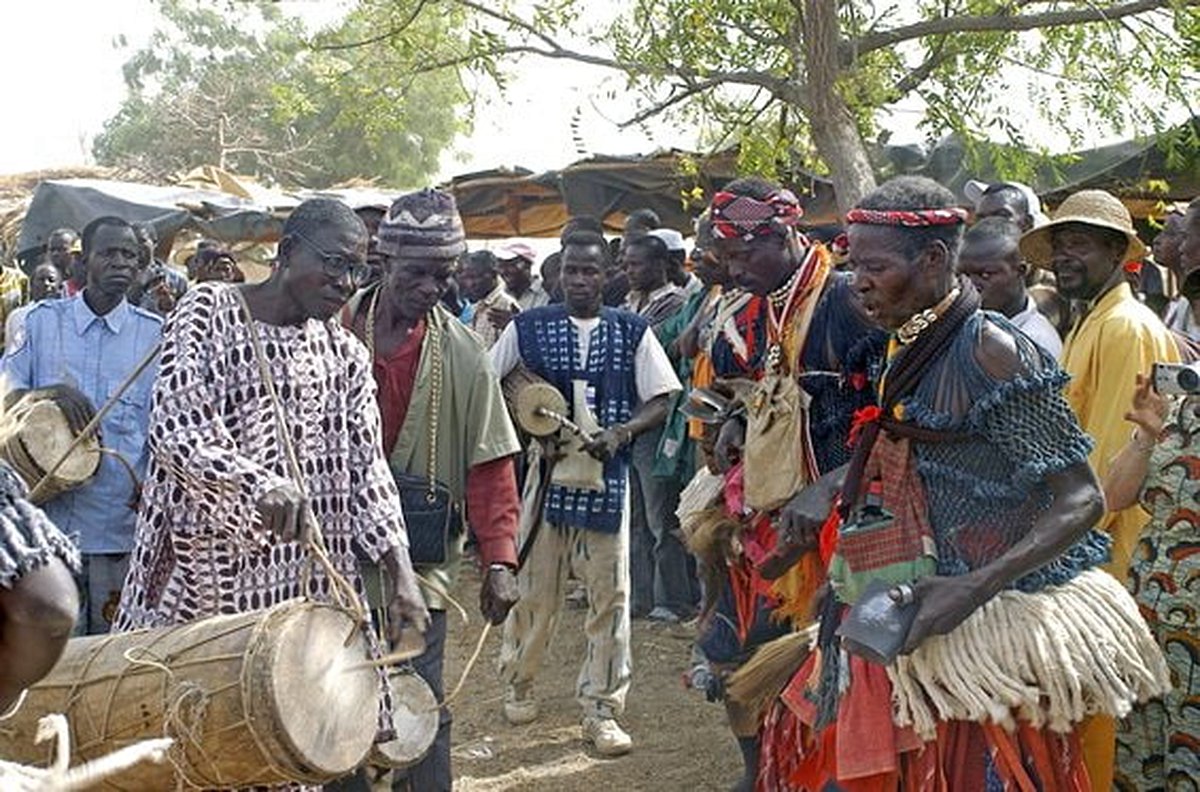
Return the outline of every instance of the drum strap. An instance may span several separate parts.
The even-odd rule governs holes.
[[[367,614],[353,585],[337,570],[328,554],[318,521],[306,492],[301,468],[272,375],[264,354],[260,337],[248,304],[241,289],[236,287],[234,291],[240,301],[246,317],[248,331],[261,378],[271,404],[273,415],[293,481],[302,494],[304,505],[304,524],[308,530],[303,531],[302,543],[308,554],[311,568],[312,562],[320,565],[330,583],[330,592],[334,602],[352,613],[360,624],[367,622]],[[303,589],[308,590],[307,581]]]

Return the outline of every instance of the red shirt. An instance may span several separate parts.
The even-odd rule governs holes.
[[[505,457],[471,467],[468,472],[465,497],[468,521],[476,536],[482,562],[486,565],[502,563],[515,567],[517,560],[516,542],[520,505],[516,484],[514,459]],[[406,418],[414,388],[426,326],[424,320],[412,329],[407,339],[386,358],[376,357],[373,366],[382,421],[382,432],[385,455],[390,457]]]
[[[425,322],[421,321],[410,332],[407,339],[395,349],[389,357],[383,358],[377,354],[373,364],[373,370],[378,390],[378,399],[382,420],[382,436],[385,455],[390,456],[394,448],[405,420],[414,388],[423,340],[425,336]]]

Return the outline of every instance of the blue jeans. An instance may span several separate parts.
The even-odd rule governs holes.
[[[393,789],[417,792],[451,792],[452,782],[450,755],[450,736],[452,717],[449,710],[443,706],[439,713],[439,726],[434,742],[425,756],[418,764],[404,770],[395,771]],[[438,702],[442,702],[445,697],[443,671],[447,626],[447,615],[445,610],[429,610],[431,621],[425,634],[426,650],[412,662],[418,674],[427,682]]]
[[[81,597],[81,612],[74,631],[76,636],[107,634],[111,628],[130,563],[130,553],[116,554],[82,554],[82,569],[78,581]]]

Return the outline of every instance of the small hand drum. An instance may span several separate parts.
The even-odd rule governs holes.
[[[101,451],[98,439],[94,433],[78,444],[60,464],[65,452],[75,440],[75,436],[59,406],[49,399],[19,404],[10,413],[16,428],[0,444],[0,454],[21,476],[31,490],[57,465],[59,465],[33,502],[43,503],[65,492],[83,485],[98,471],[101,461]]]
[[[537,437],[545,437],[557,432],[562,422],[551,414],[564,415],[567,409],[566,400],[558,390],[548,383],[538,383],[527,386],[518,394],[516,406],[516,419],[523,429],[530,434]]]
[[[397,736],[393,741],[373,745],[368,761],[373,765],[398,769],[413,766],[421,760],[436,738],[439,720],[439,705],[431,689],[421,677],[409,669],[395,669],[389,675],[393,704],[392,722]]]
[[[563,415],[567,412],[566,398],[550,383],[521,366],[513,370],[502,382],[503,391],[513,419],[521,430],[535,437],[546,437],[558,431],[562,424],[560,420],[543,411]]]

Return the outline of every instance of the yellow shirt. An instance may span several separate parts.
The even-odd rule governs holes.
[[[1128,443],[1133,427],[1124,417],[1131,407],[1136,375],[1149,373],[1154,362],[1179,362],[1178,348],[1170,332],[1154,313],[1135,298],[1128,284],[1121,283],[1102,296],[1086,316],[1067,337],[1062,354],[1062,366],[1072,378],[1067,388],[1066,397],[1084,430],[1095,439],[1095,447],[1088,460],[1099,478],[1103,478],[1113,458]],[[1130,559],[1138,538],[1150,517],[1138,504],[1118,512],[1108,512],[1098,527],[1111,535],[1113,540],[1112,562],[1105,568],[1122,582],[1127,578]]]

